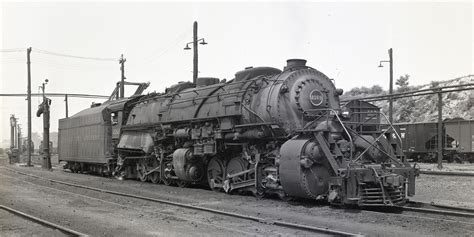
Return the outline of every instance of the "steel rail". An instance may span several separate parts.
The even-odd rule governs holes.
[[[271,225],[303,230],[317,233],[321,233],[342,236],[362,236],[364,235],[340,231],[331,229],[287,222],[284,221],[272,220],[254,216],[241,214],[233,212],[224,211],[215,209],[177,202],[156,198],[147,197],[138,195],[114,191],[98,188],[82,185],[46,178],[35,175],[22,172],[12,169],[5,167],[1,167],[18,174],[48,181],[54,183],[90,190],[120,196],[133,198],[147,201],[159,203],[191,209],[213,213],[256,222]]]
[[[25,180],[29,177],[25,177],[26,179],[4,174],[0,174],[2,176],[8,177],[23,182],[33,185],[39,186],[39,187],[63,193],[67,193],[68,195],[72,195],[89,199],[126,208],[129,209],[139,210],[145,213],[156,214],[156,211],[151,211],[147,209],[144,210],[140,207],[130,205],[123,204],[116,201],[110,200],[106,198],[98,198],[83,194],[65,190],[60,188],[63,187],[49,183],[49,187],[47,181],[46,184],[39,184],[35,182]],[[194,219],[190,219],[185,216],[176,216],[176,218],[205,225],[213,226],[219,229],[229,230],[245,234],[249,236],[253,234],[245,231],[242,231],[238,229],[230,227],[225,227],[218,224],[212,222],[210,223],[206,221],[201,221]],[[161,214],[170,217],[174,215],[164,212],[158,212]],[[40,180],[34,180],[40,182]]]
[[[71,229],[51,222],[45,220],[31,215],[12,208],[2,205],[0,205],[0,208],[5,210],[16,215],[32,221],[48,227],[54,229],[56,229],[62,232],[71,236],[76,236],[83,237],[88,236],[88,235]]]
[[[433,175],[453,176],[460,176],[473,177],[474,175],[474,173],[463,172],[459,172],[441,171],[434,171],[420,170],[420,174]]]
[[[406,211],[422,213],[426,213],[443,215],[454,216],[463,217],[474,218],[474,213],[463,212],[455,211],[450,211],[433,209],[427,208],[411,207],[407,207],[403,206],[405,207],[399,207],[401,210]]]
[[[439,204],[437,204],[433,202],[429,203],[413,201],[410,201],[407,203],[412,204],[419,205],[432,206],[434,207],[448,209],[460,211],[471,213],[474,213],[474,209],[470,208],[465,208],[461,207],[451,206]]]

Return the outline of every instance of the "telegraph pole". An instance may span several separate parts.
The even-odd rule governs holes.
[[[198,43],[202,45],[206,45],[207,43],[204,38],[202,38],[198,39],[198,25],[197,21],[195,21],[193,27],[193,41],[187,43],[185,48],[183,49],[186,50],[190,50],[189,44],[193,43],[193,83],[195,84],[197,83],[198,73]]]
[[[65,108],[66,118],[68,118],[68,96],[69,95],[65,94],[65,101],[64,99],[65,103]]]
[[[20,155],[22,153],[21,142],[22,139],[21,138],[22,135],[21,130],[20,124],[17,124],[17,142],[18,154]]]
[[[388,51],[390,64],[390,77],[389,94],[392,95],[393,93],[393,51],[391,47]],[[393,100],[391,97],[389,100],[389,119],[390,123],[393,123]]]
[[[198,25],[197,21],[195,21],[193,27],[193,51],[194,49],[193,58],[193,83],[195,84],[197,83],[198,73],[198,35],[197,37],[198,31]]]
[[[123,58],[123,54],[122,54],[120,59],[119,64],[121,64],[121,69],[120,67],[121,73],[121,77],[120,94],[120,98],[124,98],[124,82],[126,78],[125,77],[125,72],[124,65],[126,61],[126,60],[127,59]]]
[[[16,119],[13,114],[12,114],[10,118],[11,135],[10,142],[10,151],[12,151],[15,147],[15,131],[16,123]]]
[[[388,66],[390,67],[389,72],[389,79],[390,77],[389,85],[389,99],[388,97],[389,105],[389,122],[392,123],[393,123],[393,100],[390,96],[391,95],[393,94],[393,51],[391,47],[388,51],[389,56],[389,60],[384,60],[380,61],[379,68],[383,67],[382,63],[387,63],[387,61],[390,65]]]
[[[32,49],[30,46],[27,50],[27,88],[28,114],[28,120],[27,125],[28,123],[27,136],[27,150],[28,155],[27,162],[27,166],[31,166],[31,71],[30,66],[31,62],[30,60],[30,56]]]
[[[438,133],[437,131],[438,137],[437,144],[437,148],[438,160],[437,158],[438,166],[437,164],[438,169],[442,169],[443,167],[442,163],[443,155],[443,137],[444,139],[442,128],[442,91],[443,90],[439,89],[438,94],[438,122],[437,127]]]

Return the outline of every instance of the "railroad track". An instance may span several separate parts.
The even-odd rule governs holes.
[[[415,205],[417,206],[408,206],[400,207],[403,211],[423,213],[429,213],[442,215],[455,216],[471,218],[474,218],[474,211],[473,209],[457,207],[446,206],[442,205],[438,205],[430,203],[418,202],[409,202],[409,204]]]
[[[448,171],[450,172],[442,171],[434,171],[422,170],[421,169],[420,174],[433,175],[450,176],[459,176],[474,177],[474,173],[464,172],[456,172]]]
[[[293,229],[306,231],[315,233],[332,235],[343,236],[364,236],[358,233],[353,233],[342,231],[321,227],[299,224],[277,220],[273,220],[254,216],[241,214],[239,213],[226,211],[189,204],[161,199],[120,192],[114,191],[93,187],[71,183],[42,177],[35,175],[22,172],[5,167],[0,167],[2,168],[18,174],[58,184],[79,188],[104,193],[124,197],[132,198],[151,202],[164,204],[188,209],[202,211],[225,216],[256,222],[263,224],[271,225]]]
[[[0,208],[9,212],[13,214],[42,225],[52,229],[58,230],[67,235],[70,236],[84,237],[88,235],[71,229],[45,220],[20,211],[0,204]]]

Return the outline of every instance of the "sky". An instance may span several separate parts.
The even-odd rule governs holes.
[[[184,2],[118,2],[106,1],[62,2],[26,2],[4,1],[0,4],[0,76],[0,93],[26,93],[26,48],[31,47],[32,92],[36,93],[43,80],[48,77],[47,92],[110,95],[116,82],[120,79],[120,66],[118,61],[91,60],[57,56],[43,53],[45,51],[76,56],[117,59],[123,54],[126,59],[125,72],[128,81],[152,83],[147,91],[160,91],[180,81],[192,81],[192,50],[182,50],[188,42],[192,41],[192,26],[194,21],[198,21],[199,38],[205,38],[207,45],[199,45],[199,76],[232,79],[236,72],[250,66],[271,66],[281,69],[289,58],[302,58],[308,60],[307,65],[317,69],[336,81],[336,86],[347,91],[354,87],[378,85],[388,89],[389,67],[378,68],[379,60],[388,60],[388,48],[394,48],[394,79],[409,73],[411,86],[473,74],[474,63],[473,52],[473,5],[472,1],[454,2],[409,1],[357,2],[352,1],[336,2],[274,1],[246,2],[206,2],[202,1]],[[9,139],[9,114],[16,114],[26,136],[27,103],[23,97],[0,97],[0,140]],[[65,117],[64,98],[52,98],[51,131],[57,131],[58,119]],[[69,115],[76,113],[102,99],[90,99],[70,98],[69,103]],[[35,116],[39,99],[32,98],[32,132],[42,132],[42,119]],[[21,52],[1,52],[9,49],[21,49]]]

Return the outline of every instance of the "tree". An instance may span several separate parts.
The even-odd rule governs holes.
[[[405,76],[400,76],[400,78],[396,80],[396,83],[395,83],[398,87],[398,92],[405,92],[409,90],[409,81],[408,81],[410,77],[407,73]]]
[[[413,98],[407,97],[409,98],[403,98],[398,101],[398,122],[413,122],[413,114],[415,110],[415,101]]]
[[[370,94],[379,94],[383,92],[383,90],[381,86],[379,85],[375,85],[371,87],[370,90]]]

